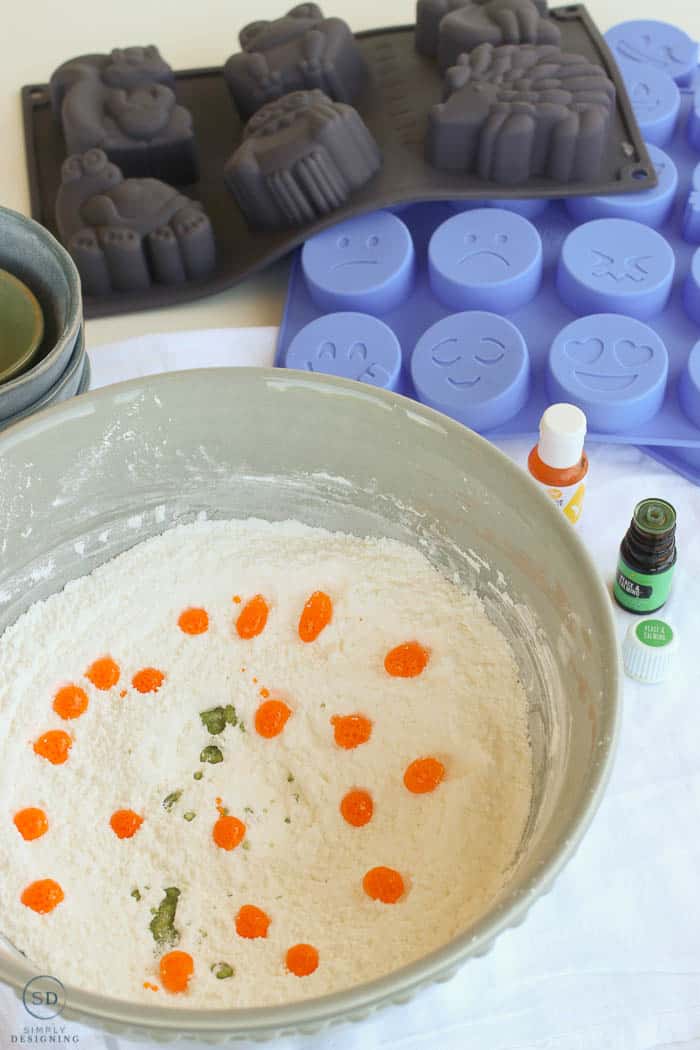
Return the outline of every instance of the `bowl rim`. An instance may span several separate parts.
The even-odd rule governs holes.
[[[30,368],[4,383],[0,387],[0,395],[13,392],[42,375],[50,368],[65,350],[68,344],[74,345],[82,319],[82,296],[80,278],[73,259],[68,252],[46,228],[34,220],[12,209],[0,207],[0,223],[6,220],[16,225],[29,229],[55,259],[66,277],[68,288],[68,299],[66,305],[66,322],[55,343],[45,355]]]
[[[201,379],[217,384],[255,382],[280,390],[291,386],[368,400],[402,413],[407,422],[436,426],[493,459],[494,465],[519,485],[527,484],[552,530],[587,572],[598,599],[601,632],[607,636],[611,676],[608,709],[598,725],[597,764],[590,774],[587,792],[565,838],[551,846],[540,867],[512,895],[506,896],[486,915],[448,943],[414,961],[373,980],[322,996],[275,1005],[226,1009],[157,1006],[105,996],[66,984],[68,1007],[63,1014],[97,1027],[114,1026],[116,1030],[150,1033],[161,1039],[189,1038],[266,1039],[286,1033],[314,1031],[333,1023],[365,1017],[379,1007],[408,1000],[421,988],[447,978],[470,959],[487,953],[503,930],[519,925],[536,899],[546,892],[577,850],[598,809],[611,774],[621,723],[622,668],[611,599],[592,557],[578,535],[551,500],[514,461],[485,438],[435,410],[393,392],[346,379],[294,370],[250,367],[217,367],[168,372],[132,379],[84,393],[19,422],[0,435],[0,459],[4,449],[51,429],[47,424],[61,425],[64,420],[79,418],[87,409],[91,415],[102,402],[124,403],[141,394],[184,383],[191,386]],[[37,972],[26,961],[0,957],[0,980],[19,991]]]

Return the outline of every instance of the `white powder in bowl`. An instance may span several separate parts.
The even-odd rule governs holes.
[[[332,992],[383,975],[443,945],[481,915],[498,892],[520,842],[532,798],[526,699],[508,643],[488,620],[478,598],[444,579],[417,550],[396,542],[334,534],[293,523],[247,522],[194,523],[144,542],[28,610],[0,639],[0,930],[45,973],[105,995],[171,1005],[238,1007],[271,1004]],[[170,994],[161,985],[158,948],[148,925],[168,886],[180,889],[174,925],[195,969],[185,994]],[[387,652],[414,639],[430,654],[426,668],[414,678],[391,677],[384,667]],[[298,626],[303,606],[316,590],[332,598],[332,620],[313,642],[300,641]],[[362,887],[365,873],[380,865],[400,872],[406,891],[394,905],[371,899]],[[410,762],[431,756],[444,765],[445,777],[433,791],[415,795],[403,783]],[[371,738],[351,751],[337,746],[331,718],[357,713],[372,721]],[[293,712],[280,734],[267,740],[255,731],[256,711],[268,692]],[[59,883],[65,898],[47,915],[20,903],[26,886],[47,878]],[[265,630],[250,640],[239,637],[235,622],[248,601],[260,593],[270,608]],[[341,816],[340,802],[351,789],[367,790],[375,807],[369,824],[355,828]],[[216,802],[245,824],[245,839],[231,851],[215,845]],[[89,705],[82,715],[66,722],[52,709],[56,691],[72,682],[85,690]],[[49,730],[64,730],[73,740],[66,762],[55,765],[34,751],[33,743]],[[271,918],[266,938],[239,937],[234,917],[249,903]],[[84,673],[96,659],[109,654],[120,668],[120,681],[107,691],[97,690]],[[318,950],[317,970],[299,978],[286,967],[287,949],[302,942]],[[27,806],[45,811],[49,831],[25,842],[13,820]],[[239,722],[212,736],[202,723],[200,712],[233,704]],[[119,839],[109,824],[114,811],[134,810],[144,821],[132,838]],[[208,630],[189,636],[177,624],[189,606],[207,610]],[[159,690],[141,694],[131,681],[145,667],[165,674]],[[219,746],[224,761],[214,765],[199,760],[205,746]],[[222,962],[235,972],[223,980],[215,975]],[[169,809],[161,803],[181,791]]]

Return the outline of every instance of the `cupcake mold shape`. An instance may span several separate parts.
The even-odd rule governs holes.
[[[82,153],[92,148],[101,148],[126,176],[149,176],[179,183],[194,182],[198,175],[198,163],[192,117],[188,110],[177,102],[174,88],[174,74],[155,46],[114,49],[109,55],[80,56],[63,64],[52,75],[50,89],[53,107],[61,123],[68,154]]]
[[[379,148],[356,110],[346,104],[334,102],[320,90],[294,92],[266,105],[255,114],[246,127],[243,142],[226,164],[224,177],[242,212],[253,228],[280,229],[307,224],[332,213],[346,203],[355,191],[365,185],[381,167],[381,157]]]
[[[319,6],[314,3],[304,3],[295,7],[278,20],[253,22],[242,30],[239,37],[242,51],[230,57],[224,67],[224,75],[234,102],[241,116],[246,119],[267,103],[292,92],[304,89],[319,89],[336,101],[351,103],[361,92],[367,80],[367,66],[363,55],[347,23],[338,18],[325,18]]]
[[[498,47],[486,42],[458,58],[457,64],[448,70],[445,82],[445,100],[430,112],[426,154],[433,165],[445,171],[473,173],[511,187],[524,184],[531,175],[546,176],[564,183],[592,179],[600,169],[616,97],[615,86],[599,64],[551,45],[506,45]]]
[[[63,164],[62,181],[56,204],[56,220],[61,236],[77,266],[85,294],[97,295],[148,288],[154,280],[167,285],[206,277],[215,266],[215,244],[211,224],[202,206],[165,183],[154,179],[126,179],[103,151],[95,149],[68,158]]]
[[[541,238],[535,227],[526,218],[505,209],[478,209],[457,215],[443,223],[431,237],[428,252],[429,280],[433,293],[443,304],[456,310],[483,310],[509,313],[532,300],[538,291],[542,277],[543,256]]]
[[[402,394],[424,401],[491,436],[535,438],[544,408],[558,399],[578,402],[590,416],[589,439],[640,445],[662,461],[700,484],[700,353],[697,349],[700,313],[700,257],[682,213],[687,203],[700,200],[700,156],[688,139],[687,124],[694,102],[692,92],[683,91],[673,137],[664,149],[650,148],[659,168],[657,189],[629,197],[551,200],[543,210],[530,212],[532,198],[494,199],[424,203],[403,208],[398,216],[410,235],[416,257],[413,284],[403,300],[379,313],[379,319],[394,333],[401,347],[402,365],[395,389]],[[514,302],[503,294],[492,308],[444,302],[431,271],[431,250],[458,227],[458,260],[466,254],[461,245],[470,228],[459,223],[478,222],[488,245],[503,231],[504,216],[536,231],[542,249],[542,279],[532,293]],[[474,313],[494,315],[517,328],[527,348],[530,368],[525,398],[514,379],[510,388],[501,362],[483,364],[473,357],[481,351]],[[311,322],[340,309],[331,296],[323,308],[314,301],[301,252],[294,261],[276,361],[284,366],[289,343]],[[574,279],[584,286],[584,295],[561,293],[558,270],[562,257]],[[505,380],[495,416],[487,390],[487,382]],[[432,362],[434,327],[444,322],[446,340]],[[600,207],[612,207],[613,201],[631,206],[626,215],[600,214]],[[641,302],[642,311],[652,303],[652,317],[634,316]],[[573,255],[564,247],[571,237],[575,249],[578,235],[582,240]],[[610,305],[617,296],[624,298],[624,307]],[[323,358],[314,362],[314,368],[326,370]],[[505,282],[509,267],[502,265]],[[604,255],[585,254],[592,249]]]
[[[385,313],[402,303],[410,292],[414,277],[415,257],[413,242],[406,226],[397,216],[385,211],[353,219],[330,229],[309,240],[302,250],[302,265],[311,297],[320,309],[335,309],[339,307],[374,314]]]
[[[300,5],[287,16],[280,0],[281,19],[247,28],[240,58],[247,70],[261,68],[265,90],[247,105],[256,112],[241,114],[221,68],[172,71],[153,48],[129,49],[109,55],[82,56],[58,70],[52,85],[31,84],[22,91],[32,215],[56,232],[55,209],[63,162],[71,154],[51,104],[59,115],[66,92],[88,78],[100,91],[142,92],[145,114],[119,102],[116,106],[125,121],[148,122],[169,97],[157,84],[174,92],[177,106],[191,114],[200,169],[198,180],[183,184],[169,148],[157,154],[170,167],[159,170],[159,178],[201,202],[215,232],[217,264],[207,277],[175,283],[154,280],[147,286],[86,292],[84,309],[88,318],[176,304],[223,290],[286,254],[330,225],[384,209],[401,208],[422,200],[502,203],[531,216],[545,199],[584,194],[625,194],[654,186],[656,179],[619,72],[603,40],[583,5],[550,9],[536,2],[537,18],[559,31],[561,52],[580,56],[616,86],[603,151],[593,178],[569,183],[532,165],[519,164],[517,186],[499,162],[492,168],[507,181],[497,181],[490,171],[446,171],[432,166],[426,155],[426,133],[431,110],[443,101],[444,74],[436,58],[416,49],[416,26],[389,27],[349,36],[314,5]],[[313,104],[288,113],[284,107],[296,81],[271,76],[289,67],[297,74],[297,58],[310,80],[302,80],[300,89],[307,100],[318,90],[329,100],[323,107],[352,105],[356,115],[337,109],[327,123]],[[476,15],[511,23],[526,30],[532,11],[516,18],[507,3]],[[345,55],[360,56],[364,72],[359,80],[345,70]],[[476,5],[464,1],[436,12],[437,24],[451,11]],[[313,144],[321,140],[325,152],[320,166],[315,163]],[[154,143],[144,146],[148,136],[139,142],[139,154],[154,156]],[[356,135],[368,146],[356,158]],[[125,177],[141,177],[125,167]],[[500,91],[489,83],[487,94]],[[523,43],[522,48],[548,46]],[[508,119],[507,135],[515,129]]]

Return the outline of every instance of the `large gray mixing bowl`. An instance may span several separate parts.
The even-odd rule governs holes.
[[[0,437],[0,535],[5,546],[0,564],[0,631],[15,620],[27,607],[135,543],[195,516],[291,518],[330,529],[397,538],[421,547],[435,564],[478,589],[491,616],[509,634],[530,699],[530,724],[535,763],[534,803],[521,848],[502,894],[482,918],[443,948],[381,979],[330,996],[272,1008],[217,1011],[187,1009],[185,999],[148,1007],[68,988],[65,1016],[138,1037],[186,1037],[213,1042],[246,1037],[259,1039],[297,1030],[308,1032],[339,1019],[359,1019],[381,1004],[406,1001],[421,985],[450,976],[464,960],[486,952],[502,929],[519,922],[573,853],[599,803],[611,761],[618,714],[619,671],[610,600],[589,557],[566,519],[526,476],[487,442],[441,415],[402,398],[355,383],[282,370],[220,369],[170,374],[133,381],[74,399],[13,427]],[[7,947],[0,954],[0,979],[20,990],[37,972],[31,962]]]

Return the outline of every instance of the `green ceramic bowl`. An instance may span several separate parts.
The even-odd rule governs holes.
[[[588,553],[562,514],[527,475],[485,440],[447,418],[410,400],[357,383],[293,371],[230,368],[171,373],[124,383],[75,398],[12,427],[0,436],[0,531],[4,545],[0,568],[0,632],[28,607],[127,548],[178,523],[207,517],[289,519],[356,534],[393,537],[419,547],[443,572],[477,589],[491,618],[508,634],[529,699],[534,799],[518,857],[508,872],[504,890],[478,920],[436,951],[384,977],[325,997],[264,1008],[209,1010],[188,1007],[186,998],[138,1004],[67,986],[64,1017],[139,1039],[191,1039],[201,1043],[270,1038],[292,1032],[310,1033],[339,1020],[360,1020],[382,1005],[406,1002],[419,988],[451,976],[461,964],[487,952],[502,931],[520,922],[574,853],[602,797],[613,756],[620,705],[619,657],[611,600]],[[0,979],[19,991],[41,970],[9,946],[0,949]]]
[[[7,270],[0,269],[0,385],[24,371],[34,358],[40,346],[44,331],[44,322],[43,313],[37,299],[29,287]]]

